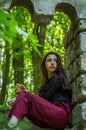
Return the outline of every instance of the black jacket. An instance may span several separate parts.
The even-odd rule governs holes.
[[[71,96],[69,90],[65,89],[64,90],[61,86],[61,82],[60,79],[56,76],[52,76],[54,77],[50,78],[44,86],[42,86],[39,92],[39,96],[40,96],[45,99],[51,102],[53,102],[62,101],[71,103]]]

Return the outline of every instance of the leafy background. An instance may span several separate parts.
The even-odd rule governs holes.
[[[1,130],[4,127],[1,124],[4,119],[3,123],[7,122],[7,114],[10,108],[10,107],[7,103],[8,100],[15,97],[15,84],[18,83],[23,83],[28,91],[38,94],[38,91],[41,85],[41,77],[40,79],[41,74],[40,70],[40,66],[42,59],[46,53],[47,52],[51,50],[58,52],[61,56],[63,65],[64,65],[64,57],[65,53],[64,42],[65,35],[68,30],[70,26],[71,22],[67,15],[61,12],[56,12],[51,22],[47,25],[42,25],[36,24],[31,21],[31,16],[30,14],[25,8],[21,7],[15,7],[8,12],[7,12],[0,6],[0,57],[0,110],[1,114],[0,115],[2,115],[0,121],[0,127],[2,126]],[[23,126],[28,128],[24,128],[25,130],[29,128],[28,127],[29,125],[32,130],[34,126],[28,124],[26,120],[26,118],[23,122],[24,124],[21,123],[20,128],[22,130]],[[37,129],[39,128],[34,128]]]

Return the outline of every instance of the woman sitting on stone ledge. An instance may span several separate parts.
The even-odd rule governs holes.
[[[10,119],[7,125],[3,130],[12,130],[17,126],[19,121],[25,117],[33,123],[38,126],[42,128],[50,128],[58,130],[64,130],[64,129],[67,125],[68,124],[71,111],[71,94],[69,82],[64,69],[63,68],[60,57],[57,53],[53,52],[48,52],[44,58],[41,65],[41,68],[43,76],[43,83],[39,93],[39,96],[31,93],[26,90],[22,84],[17,84],[16,87],[16,93],[18,94],[15,101],[10,102],[10,103],[12,106],[12,108],[9,114]]]

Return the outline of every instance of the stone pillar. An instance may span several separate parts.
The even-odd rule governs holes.
[[[11,6],[12,0],[0,0],[0,4],[2,5],[5,10],[9,10],[10,6]]]
[[[72,103],[73,107],[72,114],[72,122],[73,126],[72,130],[86,130],[86,13],[84,11],[86,7],[86,1],[82,1],[82,4],[78,3],[76,4],[81,5],[77,7],[78,17],[79,15],[78,20],[75,27],[73,24],[70,28],[70,30],[67,35],[65,43],[66,51],[66,65],[68,72],[72,88]]]

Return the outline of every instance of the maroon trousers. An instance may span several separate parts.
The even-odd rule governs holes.
[[[32,122],[36,125],[43,128],[51,128],[59,130],[63,130],[66,126],[68,124],[70,112],[71,111],[71,107],[69,103],[65,102],[66,103],[62,102],[51,103],[44,99],[39,96],[38,96],[34,94],[32,94],[26,91],[24,91],[20,93],[17,97],[9,114],[9,118],[10,117],[13,115],[15,116],[20,120],[25,116]]]

